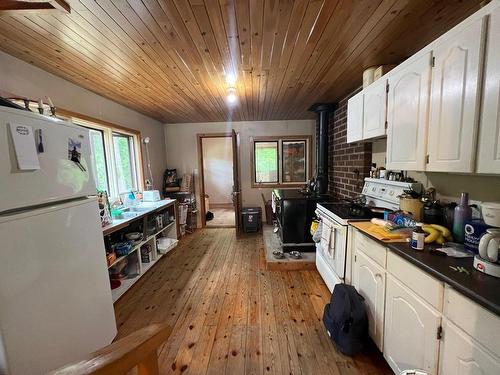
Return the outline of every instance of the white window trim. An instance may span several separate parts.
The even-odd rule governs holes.
[[[283,135],[284,136],[274,136],[250,137],[251,157],[251,188],[260,188],[265,187],[269,188],[278,187],[296,187],[305,185],[310,179],[312,175],[312,136],[308,135],[287,136]],[[306,141],[306,181],[302,182],[287,182],[283,181],[283,169],[282,146],[283,141],[289,142],[290,141]],[[256,167],[255,158],[255,142],[278,142],[278,182],[256,182],[256,173],[255,169]]]
[[[76,117],[72,117],[69,119],[77,125],[81,125],[90,128],[104,132],[103,133],[104,148],[105,152],[109,191],[108,194],[111,199],[118,199],[120,194],[128,193],[126,192],[119,192],[118,187],[117,176],[115,168],[116,162],[115,157],[113,137],[113,133],[121,134],[132,137],[133,141],[134,155],[133,166],[135,177],[136,190],[141,192],[144,188],[143,182],[144,178],[141,163],[140,135],[136,133],[120,128],[102,125],[98,123],[86,120]]]

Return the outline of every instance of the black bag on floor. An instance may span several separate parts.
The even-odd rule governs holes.
[[[330,303],[326,305],[324,309],[323,320],[325,326],[330,337],[340,352],[347,355],[354,355],[362,350],[368,339],[368,320],[363,298],[356,290],[353,286],[342,284],[336,284],[334,288]]]

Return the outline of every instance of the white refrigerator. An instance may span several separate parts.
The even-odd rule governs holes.
[[[88,130],[70,123],[22,110],[0,107],[0,374],[42,374],[76,360],[110,343],[116,335],[116,326],[103,240],[96,198],[88,197],[96,194],[93,174]]]

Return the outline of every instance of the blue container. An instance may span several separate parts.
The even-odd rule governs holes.
[[[477,254],[478,252],[478,248],[481,236],[485,233],[487,229],[492,227],[486,224],[482,219],[473,219],[471,220],[466,220],[464,227],[464,244],[466,249],[472,251]]]

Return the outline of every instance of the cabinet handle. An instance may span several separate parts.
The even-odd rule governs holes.
[[[378,276],[378,278],[382,278],[382,275],[380,273],[376,273],[375,275],[376,279]]]

